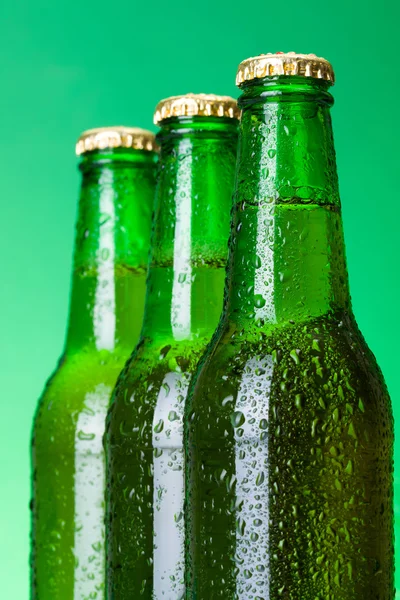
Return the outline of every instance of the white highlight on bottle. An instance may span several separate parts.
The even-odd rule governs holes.
[[[100,383],[92,393],[86,393],[84,407],[78,418],[75,439],[75,470],[74,483],[75,517],[74,552],[76,559],[74,581],[74,598],[90,598],[96,591],[98,599],[103,598],[105,573],[104,544],[105,539],[104,522],[105,514],[104,497],[105,475],[105,460],[102,442],[105,426],[105,422],[111,391],[109,386]]]
[[[114,193],[112,188],[113,176],[111,172],[105,171],[101,174],[99,182],[100,194],[100,211],[99,242],[97,254],[97,281],[93,316],[95,341],[97,350],[113,350],[115,345],[116,320],[115,307],[115,242],[114,238],[115,218]]]
[[[270,599],[269,562],[268,550],[269,542],[269,458],[268,437],[269,397],[273,367],[272,356],[267,356],[262,358],[253,358],[246,362],[238,392],[235,410],[243,414],[245,420],[235,431],[236,500],[238,508],[236,538],[236,564],[238,571],[236,582],[237,600],[248,600],[255,597],[260,597],[266,600]],[[258,382],[262,383],[261,387],[257,387]]]
[[[268,137],[268,144],[261,144],[261,154],[260,158],[263,175],[259,180],[257,200],[261,205],[258,211],[257,220],[257,252],[262,267],[255,269],[254,294],[263,298],[264,302],[262,307],[255,307],[255,314],[257,318],[261,318],[269,322],[276,322],[276,316],[274,298],[274,254],[275,232],[275,206],[277,163],[276,153],[277,139],[277,132],[276,127],[278,106],[274,107],[270,105],[268,111],[271,125]]]
[[[158,397],[153,419],[154,477],[154,540],[153,573],[154,581],[153,596],[154,600],[180,600],[184,594],[184,468],[183,441],[183,410],[189,379],[184,373],[168,373],[165,378]]]
[[[176,216],[173,263],[173,280],[171,310],[171,322],[173,334],[176,340],[188,339],[191,332],[191,288],[192,284],[191,247],[191,223],[192,215],[191,182],[192,154],[190,148],[191,140],[181,140],[177,153],[181,160],[181,164],[177,172],[175,197],[176,207]]]

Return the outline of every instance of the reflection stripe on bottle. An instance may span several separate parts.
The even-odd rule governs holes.
[[[153,424],[154,476],[154,495],[153,499],[154,515],[154,554],[153,558],[154,600],[180,600],[184,594],[184,468],[183,445],[183,429],[182,420],[184,399],[186,395],[189,379],[184,373],[168,373],[165,377],[157,401]]]
[[[105,516],[104,497],[105,473],[105,460],[102,442],[105,421],[111,390],[109,386],[102,384],[96,386],[94,391],[86,394],[84,408],[79,414],[76,431],[75,446],[75,468],[74,485],[75,507],[75,520],[74,553],[79,559],[75,566],[74,585],[74,597],[84,600],[92,598],[94,593],[99,600],[104,598],[105,559],[104,554],[104,520]]]
[[[269,538],[269,504],[268,493],[269,483],[268,460],[268,441],[269,393],[273,369],[272,356],[261,358],[253,358],[247,361],[243,372],[236,403],[235,446],[236,488],[236,504],[238,508],[236,534],[236,554],[235,558],[237,567],[236,592],[238,600],[249,600],[256,598],[269,599],[269,558],[268,554]],[[263,386],[258,388],[257,384],[262,381]]]

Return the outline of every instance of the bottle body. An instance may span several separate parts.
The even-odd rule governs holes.
[[[183,430],[182,418],[188,384],[198,360],[216,327],[221,310],[231,199],[236,151],[237,125],[217,119],[204,120],[200,117],[193,120],[171,120],[171,128],[164,126],[160,136],[161,152],[151,259],[147,289],[146,307],[141,341],[127,364],[118,381],[107,420],[106,437],[107,479],[107,596],[113,600],[137,597],[179,599],[184,597],[184,520],[183,515],[184,485]]]
[[[393,598],[392,497],[391,471],[393,426],[389,400],[380,373],[361,336],[348,316],[338,315],[328,321],[321,318],[273,331],[260,343],[240,342],[225,330],[206,361],[194,387],[188,423],[188,498],[189,506],[188,529],[190,598],[236,598],[241,599],[277,597],[296,598]]]
[[[363,598],[394,598],[393,551],[392,471],[393,423],[390,402],[382,375],[355,322],[350,306],[329,108],[331,99],[324,84],[286,77],[267,79],[254,90],[249,86],[242,97],[243,115],[239,148],[236,198],[223,319],[190,388],[185,417],[185,446],[187,450],[187,511],[188,597],[199,600],[222,598],[245,600],[264,598],[357,600]]]
[[[41,599],[104,598],[105,560],[104,537],[104,501],[105,463],[102,442],[105,418],[112,390],[118,375],[139,335],[144,305],[146,262],[150,233],[150,221],[155,179],[155,154],[136,150],[116,150],[89,154],[82,161],[83,179],[78,218],[69,324],[65,351],[39,402],[34,422],[32,448],[33,486],[32,514],[31,597]]]

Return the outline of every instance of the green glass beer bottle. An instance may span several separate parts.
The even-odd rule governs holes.
[[[228,97],[189,94],[164,100],[156,107],[155,122],[162,128],[157,137],[160,147],[160,167],[157,188],[152,243],[143,329],[140,341],[117,382],[106,424],[107,494],[106,534],[107,542],[107,588],[109,600],[130,600],[134,598],[179,600],[184,595],[184,521],[183,426],[182,419],[187,387],[196,364],[217,325],[221,313],[237,144],[239,114],[236,101]]]
[[[102,600],[105,596],[104,502],[105,464],[102,440],[110,397],[118,375],[139,338],[144,307],[146,270],[151,228],[151,215],[154,195],[157,148],[154,135],[150,132],[135,128],[116,127],[86,131],[78,141],[77,152],[81,157],[82,184],[79,204],[69,321],[65,349],[58,366],[48,383],[40,400],[34,421],[32,462],[33,472],[31,583],[31,598],[35,600]]]
[[[330,110],[333,101],[329,89],[334,79],[331,64],[315,55],[277,54],[247,59],[239,67],[237,82],[243,93],[238,103],[242,111],[232,229],[223,315],[217,331],[192,379],[184,416],[187,484],[186,529],[188,598],[199,600],[391,600],[394,596],[393,549],[392,468],[393,424],[390,400],[381,373],[356,324],[350,302]]]

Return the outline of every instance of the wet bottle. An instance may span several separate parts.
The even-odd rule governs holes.
[[[109,400],[118,375],[139,337],[144,307],[146,271],[155,183],[157,151],[154,135],[148,131],[134,128],[118,127],[86,131],[77,143],[82,181],[79,203],[69,320],[65,348],[57,369],[48,382],[39,403],[34,422],[32,454],[33,477],[31,579],[31,598],[35,600],[101,600],[105,598],[104,500],[105,464],[102,439]]]
[[[183,427],[182,418],[188,384],[196,364],[218,323],[221,312],[237,145],[238,113],[236,101],[228,97],[189,94],[164,100],[156,108],[155,121],[162,128],[157,137],[160,147],[160,163],[144,321],[140,342],[118,380],[107,419],[106,434],[107,482],[107,588],[109,600],[129,600],[133,598],[179,600],[184,595],[184,523],[183,512],[184,490]]]
[[[239,102],[242,112],[232,230],[223,315],[217,332],[203,357],[201,369],[193,377],[185,412],[185,446],[187,450],[187,561],[188,598],[199,600],[229,599],[244,600],[390,600],[394,597],[392,479],[393,422],[390,400],[380,371],[355,322],[350,303],[330,110],[333,101],[329,90],[334,78],[331,64],[315,56],[290,54],[263,55],[242,62],[236,80],[242,92]]]

